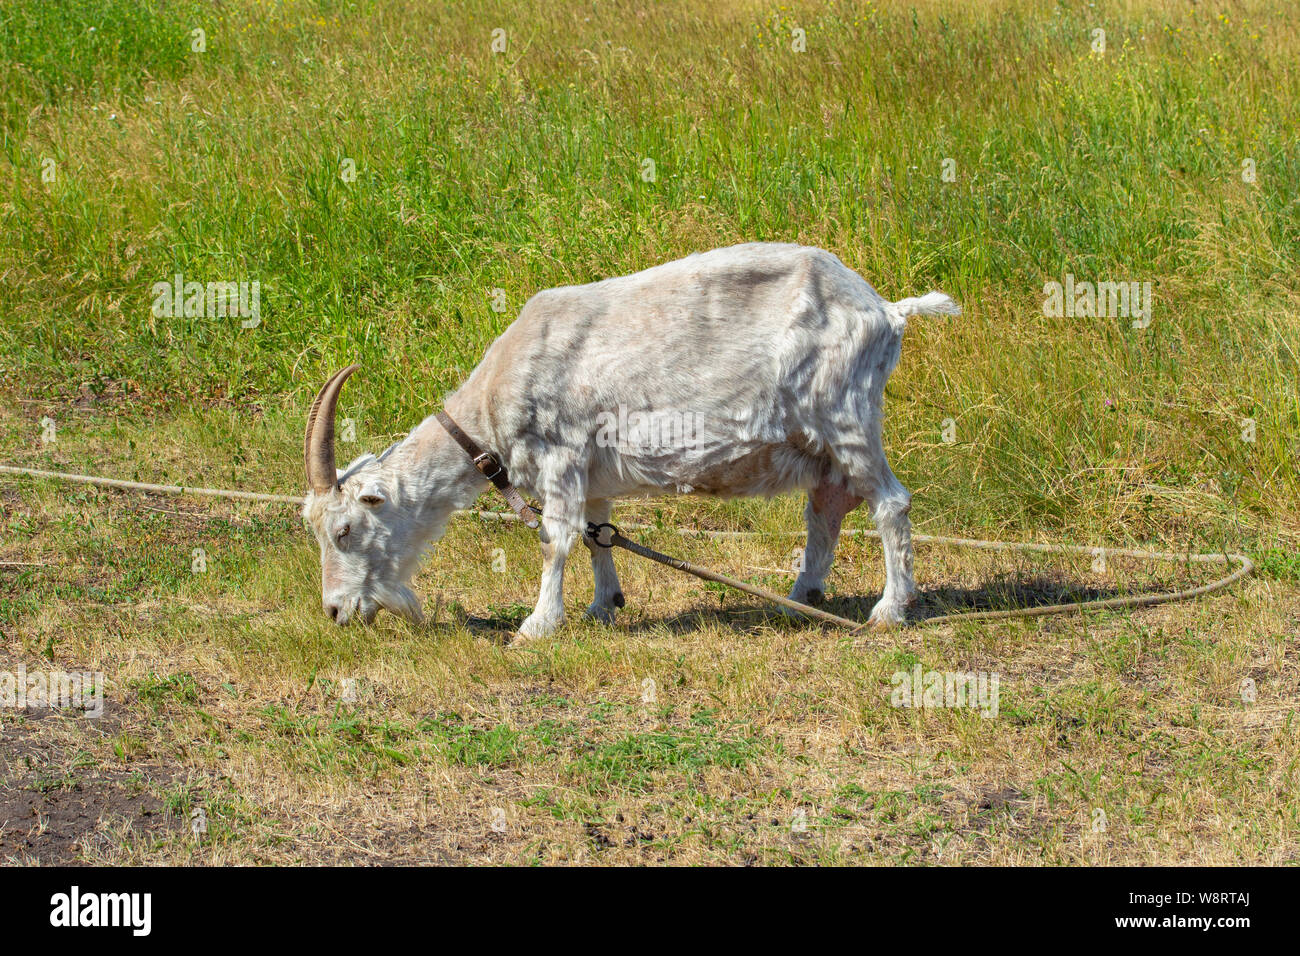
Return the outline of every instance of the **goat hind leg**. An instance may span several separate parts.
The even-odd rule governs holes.
[[[842,522],[845,515],[864,500],[853,494],[842,483],[824,480],[809,492],[805,513],[808,534],[801,568],[789,595],[789,599],[812,605],[820,604],[824,598],[824,582],[832,564]]]
[[[886,574],[886,583],[881,598],[872,610],[869,622],[881,628],[903,623],[906,606],[914,600],[913,554],[909,513],[911,505],[911,495],[886,466],[881,481],[873,494],[869,496],[873,517],[881,538]]]

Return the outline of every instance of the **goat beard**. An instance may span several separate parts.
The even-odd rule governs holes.
[[[377,604],[384,609],[414,623],[421,623],[424,618],[421,599],[410,587],[403,585],[381,585],[374,590],[373,597]]]

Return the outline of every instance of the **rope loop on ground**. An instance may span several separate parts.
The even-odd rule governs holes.
[[[911,537],[917,542],[982,550],[1030,553],[1095,555],[1100,549],[1105,555],[1135,559],[1237,565],[1231,573],[1201,586],[1175,591],[1002,610],[960,612],[931,616],[916,623],[927,625],[958,622],[1044,616],[1090,610],[1141,607],[1181,601],[1224,590],[1253,573],[1254,563],[1245,555],[1234,553],[1177,553],[1058,544],[1046,544],[946,537],[916,533]],[[191,495],[301,505],[303,497],[234,490],[156,484],[0,464],[0,474],[49,479],[131,491],[171,495]],[[814,619],[859,631],[870,624],[840,617],[646,547],[623,537],[616,527],[606,524],[598,527],[612,530],[609,547],[616,545],[638,555],[695,576],[744,591]],[[782,532],[728,532],[676,527],[677,534],[718,539],[776,536]],[[474,515],[486,520],[521,521],[519,515],[510,512],[474,511]],[[848,529],[840,533],[878,537],[878,532]],[[651,530],[652,525],[628,524],[628,529]]]

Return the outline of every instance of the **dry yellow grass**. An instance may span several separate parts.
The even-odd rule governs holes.
[[[1285,863],[1297,859],[1294,715],[1300,676],[1295,645],[1300,593],[1275,581],[1252,580],[1235,594],[1124,615],[913,629],[856,638],[786,622],[740,598],[620,555],[628,611],[616,627],[574,623],[553,639],[512,651],[500,643],[531,593],[539,559],[525,530],[459,520],[419,581],[444,599],[442,621],[422,629],[384,618],[372,629],[332,629],[313,605],[313,549],[291,532],[252,556],[212,543],[209,575],[105,599],[55,599],[5,630],[4,667],[101,670],[110,675],[105,718],[4,714],[6,808],[17,794],[39,793],[47,814],[7,821],[0,850],[12,862],[79,858],[98,862],[919,863]],[[110,535],[130,553],[136,534],[182,561],[217,516],[234,528],[283,521],[270,507],[210,505],[94,493],[71,503],[65,489],[5,487],[5,522],[44,526],[26,547],[4,549],[4,561],[48,561],[18,580],[83,584],[97,575],[91,561],[66,570],[60,535]],[[976,710],[903,710],[890,706],[891,675],[920,663],[928,671],[996,671],[1000,679],[999,715],[984,720]],[[778,538],[706,543],[650,534],[665,549],[771,584],[789,549]],[[1036,567],[922,547],[917,570],[922,589],[981,587],[1000,572],[1055,572],[1086,583],[1089,569]],[[834,580],[835,609],[861,617],[881,581],[873,541],[846,541]],[[590,570],[578,569],[568,584],[574,618],[588,599]],[[1144,568],[1113,564],[1113,580],[1142,581]],[[188,821],[202,806],[209,832],[196,844]],[[494,548],[502,548],[510,574],[493,572]],[[1258,699],[1244,702],[1240,682],[1254,680]]]

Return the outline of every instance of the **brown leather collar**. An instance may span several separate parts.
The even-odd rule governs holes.
[[[539,526],[539,513],[527,504],[510,482],[506,468],[495,455],[484,450],[443,411],[439,411],[436,416],[438,421],[471,458],[475,466],[501,493],[510,506],[527,526],[534,529]]]

